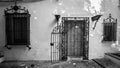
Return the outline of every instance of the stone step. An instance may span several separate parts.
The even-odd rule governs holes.
[[[67,61],[78,60],[80,61],[83,60],[83,57],[78,57],[80,58],[76,57],[69,57],[69,55]]]
[[[93,61],[94,61],[98,64],[103,68],[120,68],[120,66],[119,66],[115,63],[109,59],[107,58],[103,58],[99,59],[93,59]]]
[[[109,59],[115,63],[120,66],[120,53],[105,53],[105,56],[104,57]]]

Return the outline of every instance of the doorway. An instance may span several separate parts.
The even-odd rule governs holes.
[[[53,31],[57,31],[53,33],[55,34],[52,34],[52,37],[54,37],[54,41],[52,38],[53,41],[52,42],[54,50],[51,51],[52,56],[54,56],[54,57],[56,56],[59,58],[57,59],[53,58],[53,57],[50,58],[52,58],[55,60],[57,60],[62,61],[67,60],[68,55],[70,57],[79,58],[83,58],[83,60],[88,60],[88,56],[89,42],[89,18],[87,17],[62,17],[62,21],[61,24],[57,25],[56,30]],[[55,36],[57,36],[58,41],[57,42],[55,46],[54,42],[56,42],[55,40]],[[54,46],[55,48],[56,46],[60,48],[57,49],[57,54],[56,54]],[[56,33],[57,35],[55,35]]]

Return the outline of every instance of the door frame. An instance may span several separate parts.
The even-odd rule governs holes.
[[[83,56],[83,60],[88,60],[89,58],[89,17],[62,17],[62,26],[64,30],[62,31],[65,33],[67,33],[68,29],[67,30],[67,26],[64,26],[68,24],[64,21],[69,20],[85,20],[86,21],[85,24],[85,34],[84,38],[85,42],[84,40],[84,45],[83,49],[84,51]],[[60,50],[62,51],[61,55],[62,53],[62,57],[66,57],[67,58],[68,54],[67,50],[68,52],[67,48],[68,49],[67,41],[68,43],[67,37],[68,39],[67,34],[64,34],[66,38],[64,40],[67,42],[63,43],[63,46],[62,46],[64,50]],[[65,53],[65,51],[66,51],[66,52]],[[66,59],[66,60],[67,60],[68,59]]]

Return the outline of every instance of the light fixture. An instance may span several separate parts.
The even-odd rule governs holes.
[[[58,27],[58,22],[60,18],[60,15],[56,14],[55,17],[57,25]]]
[[[92,17],[91,20],[94,21],[95,21],[95,23],[93,29],[94,30],[98,21],[102,15],[96,15]]]
[[[59,21],[60,15],[57,15],[56,13],[55,17],[57,22]]]

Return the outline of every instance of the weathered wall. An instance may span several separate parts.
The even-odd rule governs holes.
[[[4,46],[5,44],[5,37],[4,24],[5,26],[4,17],[4,10],[5,8],[10,6],[12,4],[8,3],[0,3],[0,45],[2,49],[4,52],[6,61],[7,60],[50,60],[50,44],[49,46],[50,40],[50,34],[52,30],[54,25],[53,24],[51,25],[54,19],[54,14],[60,14],[63,16],[69,16],[90,17],[96,14],[103,14],[103,15],[97,24],[96,29],[94,30],[92,30],[93,22],[90,22],[90,34],[89,53],[89,57],[90,59],[95,58],[99,58],[104,56],[104,53],[109,52],[114,52],[118,50],[117,46],[115,45],[111,45],[114,43],[103,43],[101,42],[102,38],[102,24],[103,18],[109,17],[108,16],[108,14],[111,13],[113,17],[118,19],[118,29],[119,29],[120,15],[118,4],[118,0],[94,0],[90,1],[86,0],[59,0],[59,2],[57,2],[54,0],[48,0],[44,1],[29,3],[19,3],[19,5],[25,6],[29,11],[31,15],[31,25],[30,29],[31,29],[30,33],[30,37],[31,45],[29,45],[33,48],[30,50],[26,49],[28,48],[20,47],[13,47],[12,50],[8,50],[5,48],[1,46]],[[98,5],[97,6],[99,7],[95,7],[93,6],[97,4],[92,4],[95,3],[91,1],[96,1]],[[118,30],[118,36],[117,34],[118,41],[120,40],[119,37],[120,37],[119,34],[120,31]],[[95,10],[97,11],[94,11]]]
[[[120,21],[119,16],[120,16],[118,4],[119,4],[118,1],[119,0],[112,1],[114,0],[103,0],[101,6],[102,4],[101,9],[103,15],[97,24],[96,29],[94,30],[90,30],[90,42],[89,46],[90,44],[89,48],[90,47],[89,51],[90,55],[89,53],[90,58],[94,58],[103,57],[104,55],[104,53],[109,52],[116,52],[119,48],[119,43],[118,45],[119,40],[119,23]],[[117,32],[118,30],[117,35],[117,40],[118,40],[116,43],[108,42],[104,43],[100,42],[102,41],[102,36],[103,38],[102,34],[103,30],[103,26],[102,25],[103,19],[108,17],[109,13],[113,14],[112,15],[112,17],[117,18],[118,24],[117,22],[118,25]]]

